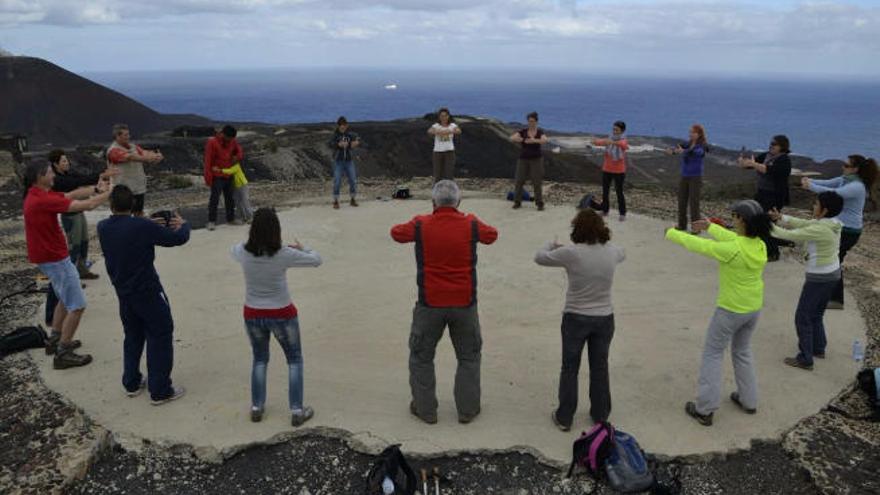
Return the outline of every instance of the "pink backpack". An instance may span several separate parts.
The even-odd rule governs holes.
[[[576,465],[584,467],[591,476],[598,477],[604,470],[606,461],[613,451],[614,435],[614,428],[610,423],[602,422],[596,424],[587,432],[582,432],[581,436],[573,443],[572,461],[567,476],[571,477]]]

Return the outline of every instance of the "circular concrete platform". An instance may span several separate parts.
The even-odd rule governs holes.
[[[462,207],[500,229],[499,242],[479,248],[479,300],[484,343],[482,374],[482,415],[470,425],[457,424],[452,395],[454,355],[448,338],[442,340],[437,354],[439,425],[428,426],[409,416],[407,348],[411,311],[416,295],[413,247],[394,243],[387,234],[391,225],[431,209],[427,201],[366,202],[359,208],[300,207],[280,213],[287,240],[296,237],[320,252],[326,263],[317,269],[292,269],[289,273],[290,288],[300,312],[305,365],[305,399],[317,412],[309,426],[341,427],[371,447],[400,441],[409,452],[435,452],[531,446],[552,460],[567,461],[577,430],[589,428],[586,369],[582,370],[581,399],[573,432],[561,433],[550,422],[549,413],[555,405],[561,348],[559,330],[565,283],[563,270],[536,266],[532,260],[535,250],[548,239],[566,239],[573,208],[553,207],[542,213],[530,206],[511,212],[509,202],[466,198]],[[693,398],[705,329],[714,308],[717,280],[715,264],[662,239],[665,223],[633,214],[624,224],[611,220],[615,242],[625,247],[628,260],[619,268],[614,291],[617,327],[610,358],[613,403],[612,422],[635,435],[647,451],[665,454],[691,454],[747,447],[752,439],[774,437],[817,410],[851,381],[855,367],[848,356],[853,338],[864,338],[864,323],[853,308],[828,313],[829,355],[810,373],[783,366],[782,359],[796,351],[793,315],[803,278],[803,266],[791,259],[768,265],[766,306],[753,341],[761,396],[758,416],[745,416],[725,399],[711,429],[699,426],[683,414],[684,402]],[[241,318],[244,288],[240,266],[229,258],[229,246],[246,238],[248,228],[224,226],[213,232],[197,231],[185,247],[158,250],[157,266],[169,296],[176,324],[174,382],[188,388],[183,400],[160,407],[150,407],[147,396],[127,399],[120,385],[122,340],[116,297],[100,261],[95,270],[103,276],[87,288],[88,306],[78,336],[96,361],[83,369],[55,372],[45,354],[36,352],[46,383],[84,409],[91,417],[114,432],[151,439],[224,449],[264,440],[291,429],[286,408],[286,369],[280,348],[273,343],[266,418],[258,425],[248,421],[251,352]],[[725,394],[735,389],[729,359],[724,366]]]

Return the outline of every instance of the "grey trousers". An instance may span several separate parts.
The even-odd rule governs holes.
[[[241,217],[242,221],[247,221],[252,219],[254,213],[249,200],[249,196],[248,185],[246,184],[240,187],[235,188],[233,192],[234,202],[236,209]]]
[[[700,414],[710,414],[719,408],[721,399],[722,363],[726,347],[730,344],[735,377],[740,401],[744,407],[750,409],[757,408],[757,383],[750,340],[756,328],[761,311],[743,314],[732,312],[719,307],[715,312],[708,328],[705,341],[699,378],[696,408]]]
[[[702,182],[702,177],[698,176],[696,177],[681,177],[678,192],[678,224],[677,226],[679,230],[686,230],[688,226],[688,208],[690,211],[691,222],[701,219],[700,210],[700,198]]]
[[[544,204],[542,190],[542,185],[544,174],[544,164],[543,157],[530,159],[526,158],[518,158],[515,174],[515,191],[514,202],[520,205],[522,198],[524,185],[527,179],[531,181],[534,188],[534,198],[536,205],[540,206]]]
[[[436,394],[436,381],[434,363],[436,347],[442,336],[445,328],[449,326],[449,333],[458,362],[454,387],[454,395],[457,409],[460,416],[474,416],[480,411],[480,372],[482,340],[480,330],[477,306],[457,308],[434,308],[416,304],[413,313],[413,318],[409,343],[410,351],[409,364],[411,392],[417,413],[423,417],[435,417],[438,405]]]
[[[455,151],[437,152],[433,152],[432,159],[434,183],[445,179],[454,180],[454,169],[456,161]]]

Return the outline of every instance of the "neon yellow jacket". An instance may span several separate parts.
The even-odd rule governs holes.
[[[739,235],[715,224],[711,224],[707,232],[715,239],[703,238],[674,229],[668,229],[665,238],[683,246],[690,251],[719,261],[719,290],[716,305],[724,309],[739,314],[756,312],[762,308],[764,287],[762,276],[767,260],[766,246],[760,238],[751,238]]]
[[[228,168],[220,169],[225,174],[233,176],[233,184],[234,188],[239,188],[249,183],[239,163],[235,163],[234,165]]]

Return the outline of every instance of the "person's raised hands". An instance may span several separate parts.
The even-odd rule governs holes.
[[[692,222],[691,227],[693,233],[696,234],[708,230],[710,223],[708,219],[700,219]]]

